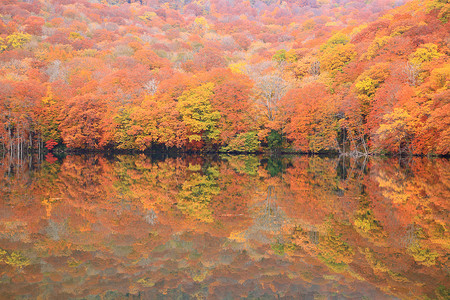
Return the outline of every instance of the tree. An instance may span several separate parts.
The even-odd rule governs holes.
[[[212,142],[218,139],[220,132],[218,128],[218,121],[221,117],[219,112],[213,110],[210,101],[213,95],[214,83],[209,82],[197,87],[189,90],[183,93],[178,99],[177,108],[182,118],[183,123],[188,127],[188,138],[190,142]]]
[[[211,104],[214,110],[218,111],[221,117],[218,121],[218,127],[220,131],[219,139],[222,144],[226,144],[238,134],[251,131],[257,129],[254,123],[255,113],[255,108],[251,98],[252,88],[251,83],[248,77],[244,75],[234,74],[228,71],[222,69],[213,75],[217,74],[217,78],[212,78],[213,82],[217,82],[214,88],[214,92],[211,99]]]
[[[22,47],[31,40],[31,35],[26,33],[18,32],[16,32],[6,37],[6,40],[10,47],[14,48],[13,49]]]
[[[417,86],[419,82],[420,68],[420,64],[417,63],[407,62],[405,66],[404,72],[407,77],[408,83],[412,86]]]
[[[376,132],[379,136],[380,141],[382,146],[387,149],[394,152],[400,153],[407,151],[412,152],[412,149],[409,149],[411,143],[414,136],[414,129],[412,125],[411,119],[412,119],[408,112],[401,108],[395,108],[394,111],[382,117],[384,121],[380,126]]]
[[[255,91],[255,99],[256,103],[261,109],[263,114],[268,121],[271,122],[275,121],[279,110],[279,103],[280,101],[287,91],[288,87],[288,83],[282,78],[276,75],[265,75],[257,79],[254,87]]]
[[[361,105],[361,112],[364,119],[370,112],[372,103],[372,101],[376,92],[380,86],[386,79],[389,75],[389,71],[387,63],[381,63],[376,65],[375,65],[370,68],[362,73],[357,79],[354,86],[357,96],[360,101]]]
[[[320,61],[321,67],[325,70],[330,72],[334,74],[339,71],[342,71],[342,68],[352,60],[356,55],[355,47],[353,44],[349,44],[343,45],[340,44],[332,48],[328,48],[321,54]]]
[[[50,85],[48,85],[46,95],[41,99],[42,105],[42,109],[39,114],[38,123],[38,129],[42,137],[43,142],[46,142],[52,140],[57,143],[61,142],[61,133],[59,129],[60,121],[61,123],[60,116],[61,104],[59,100],[54,94]]]
[[[92,94],[85,94],[87,95],[77,96],[67,101],[62,112],[62,121],[59,127],[63,141],[69,148],[94,149],[100,149],[107,145],[109,141],[108,138],[109,131],[105,125],[106,111],[106,106],[99,96]]]
[[[204,47],[199,52],[194,55],[193,60],[195,70],[201,70],[210,71],[215,68],[222,68],[226,67],[226,62],[224,58],[220,55],[221,53],[220,49],[208,47]]]
[[[315,153],[317,152],[336,149],[337,143],[337,119],[336,117],[337,109],[334,97],[327,92],[327,87],[320,83],[314,82],[300,89],[294,89],[288,92],[284,98],[284,108],[288,113],[288,120],[285,130],[287,138],[291,140],[296,148],[306,152],[310,151]]]
[[[210,223],[214,221],[212,212],[210,207],[213,197],[220,193],[220,188],[217,184],[218,173],[216,168],[209,167],[203,176],[200,172],[195,172],[184,182],[180,191],[177,196],[178,201],[177,208],[191,218],[198,220],[202,222]]]

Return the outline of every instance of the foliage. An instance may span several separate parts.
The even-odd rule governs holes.
[[[385,145],[388,150],[402,152],[402,147],[405,144],[409,145],[414,137],[414,125],[413,118],[409,115],[407,111],[401,108],[395,108],[393,112],[389,114],[383,115],[384,122],[380,126],[376,132],[380,137],[381,142]]]
[[[370,60],[371,59],[372,59],[376,56],[378,51],[384,47],[391,39],[391,37],[389,36],[382,36],[384,37],[375,38],[371,45],[369,47],[366,54],[366,58]]]
[[[271,131],[267,137],[267,140],[269,149],[280,149],[282,146],[282,136],[279,132],[275,130],[271,130]]]
[[[177,197],[179,200],[177,207],[183,212],[192,218],[208,223],[213,222],[212,212],[209,206],[214,196],[219,194],[221,188],[216,184],[217,176],[217,171],[213,168],[208,168],[205,175],[196,172],[191,175],[189,179],[185,181]]]
[[[64,1],[55,6],[47,0],[34,3],[7,0],[2,7],[0,25],[0,149],[11,152],[38,151],[45,142],[53,140],[66,150],[77,149],[104,151],[113,149],[139,151],[174,148],[183,151],[253,151],[266,148],[291,149],[311,152],[350,151],[362,153],[381,152],[442,155],[449,152],[445,98],[449,89],[448,31],[449,3],[445,0],[366,1],[363,6],[357,1],[272,1],[138,1],[110,0],[93,3]],[[279,142],[273,132],[277,132],[284,138]],[[256,133],[263,146],[257,146]]]
[[[450,89],[450,63],[448,63],[439,68],[436,68],[431,71],[430,77],[431,85],[433,89],[437,90],[441,89],[446,90]]]
[[[348,244],[342,240],[342,235],[334,233],[334,230],[330,230],[324,240],[320,245],[320,254],[319,258],[329,267],[334,271],[339,273],[344,271],[348,268],[348,264],[352,261],[352,259],[354,252],[352,248]]]
[[[214,84],[212,83],[207,83],[198,87],[185,92],[178,98],[177,108],[185,125],[189,128],[189,132],[188,137],[189,141],[200,141],[205,138],[209,140],[213,140],[217,139],[220,133],[219,129],[217,127],[217,122],[220,118],[220,113],[216,111],[213,111],[210,101],[213,94]]]
[[[218,156],[205,154],[176,156],[117,155],[112,158],[99,154],[69,155],[51,164],[44,162],[39,169],[24,163],[19,171],[11,172],[7,163],[0,164],[0,197],[10,213],[1,220],[3,242],[0,254],[1,283],[10,294],[19,297],[43,298],[50,287],[53,296],[64,298],[69,288],[63,278],[70,275],[72,297],[106,295],[114,297],[122,289],[134,295],[144,290],[177,297],[172,288],[183,288],[187,297],[202,291],[207,298],[222,298],[224,290],[234,298],[253,296],[253,288],[243,290],[240,280],[257,283],[279,284],[279,288],[266,293],[271,297],[282,289],[286,296],[296,297],[298,290],[291,288],[318,282],[330,285],[326,290],[333,296],[336,286],[354,296],[362,295],[355,288],[355,280],[373,290],[384,290],[373,294],[377,298],[389,297],[408,298],[413,284],[415,297],[446,299],[446,266],[449,241],[447,215],[448,181],[446,176],[450,163],[446,158],[372,158],[366,167],[361,160],[323,156],[263,157],[259,155]],[[199,283],[213,283],[216,288],[205,291]],[[98,273],[102,273],[104,285],[99,285]],[[17,280],[21,280],[20,288],[16,290]]]
[[[273,60],[279,63],[281,62],[285,62],[294,63],[298,60],[298,57],[295,51],[292,49],[288,51],[284,50],[286,49],[280,49],[282,50],[278,50],[272,57],[272,61]]]
[[[419,244],[412,244],[408,249],[408,250],[417,262],[426,266],[431,266],[436,264],[436,263],[435,259],[439,257],[438,253],[434,252],[429,249],[421,247]]]
[[[259,140],[256,132],[249,132],[247,133],[240,133],[229,142],[228,145],[221,148],[221,151],[226,152],[257,152],[260,146],[260,142]]]
[[[312,83],[298,90],[293,90],[284,97],[286,109],[291,108],[289,113],[290,121],[286,126],[285,130],[289,139],[293,141],[294,146],[301,150],[306,152],[310,151],[315,153],[328,150],[332,150],[336,147],[337,129],[336,108],[333,96],[326,92],[326,86],[316,83]]]
[[[7,36],[6,40],[9,45],[13,48],[21,48],[24,44],[28,43],[31,39],[31,36],[32,35],[21,32],[16,32],[12,34],[8,36]]]
[[[31,263],[30,259],[29,259],[20,253],[21,252],[13,251],[14,252],[8,254],[5,250],[1,249],[0,250],[0,262],[4,262],[9,265],[13,266],[17,268],[22,268],[22,267],[30,265]]]
[[[410,61],[413,63],[421,64],[425,62],[429,62],[435,58],[437,58],[443,55],[438,52],[437,44],[428,43],[421,46],[413,53],[410,56]]]
[[[357,53],[356,54],[355,48],[353,44],[345,44],[347,45],[338,44],[337,46],[332,48],[328,48],[322,53],[320,61],[323,68],[325,70],[335,73],[339,71],[343,72],[343,67],[355,58]]]
[[[339,45],[345,45],[349,42],[349,38],[344,34],[340,32],[338,32],[328,39],[326,43],[322,45],[320,49],[321,51],[325,51],[327,50],[329,51],[335,48]]]
[[[361,105],[361,111],[363,116],[366,116],[370,112],[373,100],[377,91],[380,87],[383,82],[387,79],[389,75],[389,71],[387,63],[380,63],[373,66],[361,74],[356,80],[355,85],[355,89],[357,96],[360,101]]]

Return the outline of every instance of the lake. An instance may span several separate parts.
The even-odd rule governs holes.
[[[72,155],[59,160],[51,156],[39,164],[35,159],[18,162],[5,158],[0,166],[0,299],[324,299],[449,299],[450,291],[449,249],[450,245],[450,161],[446,159],[410,158],[371,158],[358,160],[334,157],[302,156],[267,157],[254,155],[176,156],[115,155]]]

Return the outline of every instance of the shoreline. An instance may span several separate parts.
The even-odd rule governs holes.
[[[284,151],[286,150],[268,151],[241,152],[239,151],[200,151],[175,149],[171,150],[146,150],[142,151],[138,150],[128,150],[112,149],[108,150],[102,149],[73,149],[57,150],[41,152],[41,155],[45,155],[50,153],[55,156],[78,155],[100,154],[107,155],[138,155],[142,154],[147,155],[171,155],[175,156],[190,155],[229,155],[233,156],[242,155],[253,155],[276,156],[287,156],[291,155],[302,156],[342,157],[355,158],[355,159],[371,157],[386,157],[390,158],[395,157],[401,158],[414,157],[443,158],[450,158],[450,155],[415,154],[378,153],[371,153],[367,154],[361,153],[353,154],[355,153],[341,153],[337,151],[310,152],[298,151]],[[25,151],[20,154],[23,155],[29,155],[38,154],[38,151]],[[9,152],[0,152],[3,157],[6,156]],[[16,156],[15,152],[12,156]]]

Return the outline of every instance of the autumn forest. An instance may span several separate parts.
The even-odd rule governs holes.
[[[68,299],[72,300],[141,299],[237,299],[450,300],[450,0],[0,0],[0,299]]]
[[[162,151],[253,152],[276,151],[296,153],[397,154],[444,155],[450,154],[450,21],[450,3],[446,0],[381,0],[365,1],[339,0],[263,1],[211,0],[147,0],[135,1],[105,0],[101,1],[49,0],[32,1],[0,0],[0,151],[13,153],[55,150],[62,151]]]

